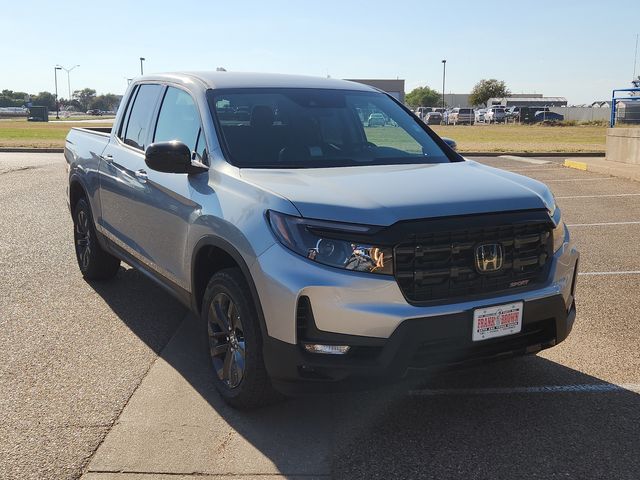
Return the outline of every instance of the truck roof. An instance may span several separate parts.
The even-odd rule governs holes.
[[[171,81],[184,84],[192,84],[194,80],[199,80],[207,88],[215,89],[238,88],[310,88],[373,91],[378,91],[374,88],[360,83],[343,80],[327,78],[297,75],[263,73],[211,71],[200,71],[196,72],[175,72],[147,75],[135,79],[136,82],[148,80]]]

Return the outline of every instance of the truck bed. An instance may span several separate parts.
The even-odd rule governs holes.
[[[72,130],[84,131],[85,132],[92,134],[107,135],[108,137],[111,133],[112,129],[112,127],[73,127]]]
[[[72,161],[89,162],[94,162],[101,156],[109,142],[112,128],[110,127],[95,127],[83,128],[73,127],[67,136],[65,146],[65,156],[70,164]]]

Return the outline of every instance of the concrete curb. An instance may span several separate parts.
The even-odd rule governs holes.
[[[566,159],[564,162],[564,166],[567,167],[585,171],[587,171],[588,165],[587,167],[587,163],[573,160]]]
[[[597,173],[609,175],[615,177],[627,179],[636,181],[640,181],[640,165],[609,161],[603,158],[597,159],[591,159],[584,161],[575,160],[571,158],[567,158],[564,162],[564,166],[570,168]]]
[[[484,156],[489,157],[508,156],[531,157],[551,157],[555,158],[584,157],[605,157],[605,152],[472,152],[458,151],[458,153],[464,156]]]
[[[0,153],[64,153],[64,149],[59,147],[51,148],[31,148],[9,147],[0,147]]]

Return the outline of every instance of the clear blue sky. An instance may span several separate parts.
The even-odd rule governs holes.
[[[221,65],[229,70],[292,73],[341,78],[404,78],[408,90],[424,84],[441,91],[443,57],[447,59],[447,92],[467,93],[480,78],[503,79],[514,93],[534,92],[567,97],[571,104],[609,98],[611,88],[628,86],[632,76],[636,33],[640,32],[640,4],[636,1],[547,0],[533,1],[395,1],[303,0],[161,1],[21,1],[0,0],[0,88],[31,92],[54,91],[53,67],[57,62],[67,67],[80,64],[71,74],[71,89],[90,87],[101,93],[123,93],[127,78],[139,74],[139,57],[146,57],[145,72],[214,69]],[[67,74],[59,72],[59,96],[67,97]],[[613,21],[611,12],[619,14]]]

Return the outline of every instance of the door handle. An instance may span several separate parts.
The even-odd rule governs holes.
[[[148,175],[146,171],[142,169],[140,169],[136,171],[135,170],[134,174],[136,177],[141,183],[145,183],[147,181],[148,177]]]
[[[110,154],[106,154],[108,155],[100,155],[100,158],[107,163],[112,163],[113,161],[113,156]]]

